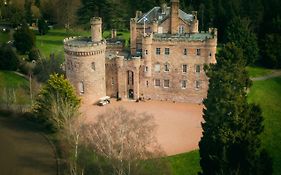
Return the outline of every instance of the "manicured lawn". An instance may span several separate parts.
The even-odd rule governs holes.
[[[268,75],[272,73],[272,70],[270,69],[268,69],[260,67],[248,67],[246,68],[249,73],[249,74],[251,78],[264,76]]]
[[[18,75],[13,72],[5,71],[0,71],[0,83],[0,105],[4,100],[5,96],[4,95],[5,92],[10,91],[10,93],[14,93],[11,91],[14,91],[16,98],[16,104],[30,104],[29,89],[29,81],[24,78]]]
[[[65,29],[52,29],[45,35],[39,36],[41,35],[36,35],[36,45],[40,50],[43,56],[48,58],[51,53],[59,54],[63,53],[63,39],[70,36],[91,36],[90,29],[89,31],[79,30],[73,30],[68,32],[67,33]],[[129,39],[130,35],[129,32],[117,32],[117,36],[125,39],[128,46],[128,44]],[[109,38],[111,35],[111,31],[104,31],[103,33],[103,37],[105,38]]]
[[[3,43],[5,43],[10,40],[10,38],[9,33],[5,32],[0,32],[0,44]]]
[[[72,31],[68,32],[64,29],[52,29],[45,35],[36,35],[36,45],[39,49],[44,57],[49,57],[50,53],[59,54],[63,52],[63,39],[70,36],[87,36],[89,32],[85,31]]]
[[[172,171],[172,175],[198,175],[196,174],[200,171],[199,156],[199,151],[197,150],[195,151],[194,151],[177,155],[168,157],[168,159],[170,163]]]
[[[265,128],[264,132],[262,135],[262,139],[263,145],[269,152],[273,159],[273,166],[275,175],[280,174],[281,170],[281,106],[280,108],[281,100],[281,77],[277,77],[279,78],[275,78],[262,81],[254,81],[253,85],[249,94],[249,101],[260,105],[263,111]]]

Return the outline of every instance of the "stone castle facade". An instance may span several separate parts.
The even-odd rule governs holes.
[[[142,98],[147,99],[183,102],[200,103],[206,97],[208,88],[208,80],[203,70],[203,65],[217,62],[215,57],[217,42],[217,29],[211,28],[206,32],[198,32],[198,26],[197,13],[188,14],[179,9],[179,0],[171,0],[171,8],[164,5],[160,7],[155,7],[148,12],[143,14],[139,11],[136,12],[136,17],[130,20],[130,53],[124,52],[124,42],[115,39],[116,31],[112,30],[112,39],[106,40],[102,39],[102,19],[97,17],[92,18],[91,23],[92,36],[89,38],[76,37],[66,38],[64,44],[66,63],[66,76],[74,86],[82,99],[90,103],[95,103],[103,96],[120,97],[124,99],[137,99]]]

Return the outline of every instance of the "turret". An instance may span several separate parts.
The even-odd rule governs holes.
[[[92,42],[100,42],[102,39],[102,19],[99,17],[93,17],[91,20],[91,28]]]

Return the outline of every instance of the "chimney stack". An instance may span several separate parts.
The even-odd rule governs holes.
[[[178,33],[179,21],[178,22],[179,14],[179,0],[171,0],[171,5],[170,20],[171,34],[176,34]]]

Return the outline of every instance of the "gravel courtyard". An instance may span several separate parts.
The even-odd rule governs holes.
[[[178,103],[167,102],[161,101],[147,101],[143,102],[123,101],[116,102],[116,100],[112,99],[110,104],[103,106],[92,105],[82,104],[81,111],[83,115],[85,115],[87,122],[95,121],[95,116],[104,112],[109,108],[115,108],[121,106],[129,110],[133,110],[139,113],[145,112],[154,116],[157,126],[157,135],[158,141],[161,145],[167,155],[173,155],[181,153],[190,151],[198,148],[198,143],[202,134],[201,123],[203,120],[202,116],[202,112],[203,106],[198,104]]]

